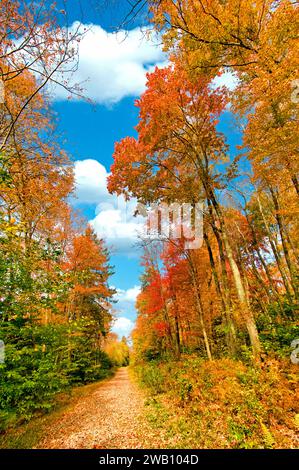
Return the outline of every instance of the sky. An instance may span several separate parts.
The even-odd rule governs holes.
[[[136,201],[125,203],[124,198],[109,195],[105,184],[113,161],[112,157],[115,143],[124,137],[137,135],[134,129],[138,121],[138,110],[133,103],[145,89],[147,72],[153,70],[155,66],[162,67],[167,64],[167,56],[162,52],[160,37],[145,35],[146,23],[142,17],[143,29],[138,23],[126,25],[118,34],[111,33],[114,27],[121,24],[128,10],[127,0],[112,0],[108,1],[86,0],[80,4],[78,0],[68,0],[68,20],[71,31],[78,27],[79,20],[82,24],[79,29],[87,28],[79,46],[79,65],[72,77],[68,76],[63,77],[74,83],[81,83],[84,90],[84,94],[92,103],[72,97],[61,87],[51,88],[52,104],[58,118],[58,129],[63,147],[67,151],[74,162],[75,168],[76,193],[71,200],[72,205],[84,215],[100,237],[104,238],[111,251],[111,262],[115,272],[109,283],[117,289],[116,319],[112,329],[120,336],[128,336],[132,329],[136,315],[134,307],[135,301],[140,289],[140,278],[141,271],[137,232],[142,222],[140,217],[133,217]],[[220,130],[225,131],[232,148],[240,142],[240,136],[232,130],[230,113],[226,112],[219,125]],[[221,80],[229,86],[233,86],[234,82],[233,78],[228,76]]]

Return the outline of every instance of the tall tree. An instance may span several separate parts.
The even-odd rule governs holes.
[[[198,202],[203,196],[206,202],[214,234],[223,246],[232,273],[239,302],[241,314],[247,327],[254,354],[258,358],[260,350],[260,344],[255,323],[248,300],[241,272],[235,259],[226,224],[223,209],[218,198],[218,191],[221,187],[222,181],[214,167],[227,158],[224,137],[216,129],[217,120],[226,103],[224,91],[211,89],[209,78],[202,76],[195,82],[190,81],[184,69],[177,62],[163,70],[156,69],[154,73],[148,75],[147,89],[137,104],[140,109],[140,120],[137,127],[138,139],[128,138],[116,145],[111,175],[108,184],[109,190],[119,193],[123,192],[128,196],[134,196],[143,202]]]

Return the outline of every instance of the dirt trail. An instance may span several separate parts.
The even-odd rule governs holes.
[[[131,382],[126,368],[121,368],[111,380],[99,384],[98,388],[75,405],[68,408],[51,426],[48,436],[39,443],[38,448],[142,448],[143,444],[140,440],[140,417],[143,407],[143,397],[135,385]]]

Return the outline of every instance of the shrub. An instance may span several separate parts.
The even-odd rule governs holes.
[[[229,359],[207,361],[194,357],[185,357],[180,361],[175,361],[171,363],[157,362],[146,363],[137,367],[139,380],[147,387],[152,394],[164,393],[159,400],[165,405],[170,416],[168,423],[164,423],[168,435],[176,436],[175,447],[241,448],[264,448],[291,447],[296,445],[296,418],[299,408],[296,398],[296,386],[298,385],[297,366],[290,363],[272,359],[259,368]],[[180,428],[186,429],[182,436],[177,436]]]
[[[5,342],[5,362],[0,365],[0,429],[4,430],[9,425],[14,423],[16,419],[29,420],[35,412],[47,412],[54,406],[56,394],[67,389],[72,385],[91,382],[106,377],[110,372],[112,364],[106,353],[97,348],[94,348],[92,338],[81,335],[81,325],[76,327],[78,335],[74,334],[74,327],[71,332],[68,325],[35,325],[28,322],[21,327],[10,322],[0,326],[0,338]]]

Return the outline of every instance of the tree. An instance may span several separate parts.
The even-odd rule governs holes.
[[[76,70],[77,64],[76,54],[79,40],[83,33],[79,24],[71,29],[67,23],[67,12],[57,8],[55,3],[49,4],[43,1],[38,3],[25,1],[15,2],[8,0],[1,0],[0,27],[0,78],[4,85],[5,99],[2,108],[6,120],[0,120],[0,147],[2,151],[14,134],[16,125],[26,111],[39,96],[41,91],[51,84],[62,86],[71,93],[81,95],[79,85],[71,86],[65,78],[65,72],[72,72]],[[31,80],[32,87],[14,99],[13,104],[10,99],[19,83],[27,80]],[[65,26],[60,26],[62,14],[64,19]]]
[[[211,225],[218,242],[223,246],[233,277],[242,316],[246,325],[255,357],[259,357],[260,345],[257,330],[249,304],[241,273],[235,259],[226,225],[223,209],[219,203],[217,193],[222,183],[214,167],[226,158],[226,147],[223,136],[216,129],[217,120],[226,103],[226,97],[222,90],[211,90],[208,77],[201,76],[195,83],[190,81],[184,69],[177,62],[163,70],[156,69],[154,73],[148,75],[147,89],[137,104],[140,109],[140,120],[137,127],[138,139],[128,138],[116,145],[111,175],[108,182],[108,188],[111,192],[124,193],[127,197],[135,196],[142,202],[198,202],[202,196],[206,201]]]

